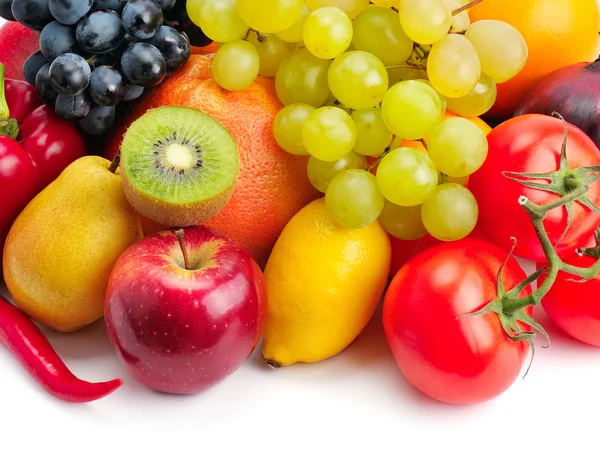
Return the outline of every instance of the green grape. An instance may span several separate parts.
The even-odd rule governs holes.
[[[496,20],[480,20],[469,26],[465,35],[466,39],[473,44],[481,62],[481,70],[497,83],[504,83],[518,74],[526,64],[528,56],[528,48],[524,38],[518,30],[510,24]]]
[[[379,157],[390,144],[392,138],[392,134],[388,129],[383,120],[380,109],[376,108],[368,108],[355,111],[351,115],[356,127],[356,140],[354,150],[358,153],[365,156]]]
[[[300,14],[293,24],[289,27],[276,33],[278,37],[286,42],[293,43],[297,43],[302,41],[303,28],[306,17],[312,12],[304,2],[302,10]]]
[[[438,171],[438,185],[448,183],[460,184],[461,185],[466,186],[468,182],[469,176],[460,177],[448,176]]]
[[[388,90],[388,75],[385,67],[378,58],[371,54],[363,51],[349,51],[334,59],[328,70],[328,81],[330,90],[337,100],[346,106],[356,110],[374,107],[380,103]]]
[[[432,44],[444,38],[451,28],[452,22],[452,13],[448,5],[445,0],[406,0],[401,2],[399,12],[401,25],[406,34],[414,41],[421,44]]]
[[[308,7],[313,11],[323,7],[334,6],[342,9],[352,20],[362,11],[369,6],[369,0],[307,0]]]
[[[186,11],[190,19],[194,24],[198,25],[199,21],[200,11],[203,5],[205,0],[186,0]]]
[[[413,206],[422,204],[432,195],[438,185],[438,174],[434,164],[426,154],[414,148],[403,147],[390,151],[381,161],[377,169],[377,181],[381,191],[386,199],[397,205],[404,206]]]
[[[259,35],[253,31],[248,36],[247,41],[253,44],[259,55],[260,60],[259,75],[269,77],[274,77],[281,63],[291,52],[286,43],[276,36],[272,34],[263,34]]]
[[[421,206],[421,214],[424,226],[433,237],[443,241],[450,241],[459,240],[469,235],[476,226],[478,218],[478,205],[476,200],[472,193],[465,187],[458,184],[444,184],[437,187],[435,193]]]
[[[319,160],[311,156],[307,163],[307,174],[310,181],[316,189],[321,192],[325,193],[332,180],[341,172],[351,169],[365,169],[367,166],[367,161],[365,157],[353,151],[349,154],[334,162],[328,162]]]
[[[477,52],[472,44],[463,35],[455,34],[450,34],[432,46],[427,62],[427,73],[429,80],[437,92],[449,98],[457,98],[465,96],[476,86],[481,74],[481,67]]]
[[[468,14],[468,9],[458,14],[452,16],[452,21],[451,32],[454,33],[464,32],[468,28],[470,24],[470,18]],[[457,0],[446,0],[447,3],[452,11],[453,11],[464,5]]]
[[[242,19],[253,29],[265,33],[275,33],[286,29],[292,25],[300,15],[304,4],[304,0],[237,0],[237,9]]]
[[[421,216],[421,205],[406,207],[396,205],[386,199],[384,207],[379,217],[379,221],[387,232],[398,239],[405,240],[416,240],[428,234],[423,224]]]
[[[232,91],[236,91],[244,89],[250,86],[254,81],[258,74],[260,62],[258,53],[255,47],[246,41],[242,40],[236,40],[224,44],[220,47],[214,57],[212,68],[213,77],[217,84],[223,88]]]
[[[488,142],[485,134],[476,124],[469,120],[459,117],[454,117],[445,120],[436,127],[428,137],[428,149],[429,155],[434,164],[439,171],[449,176],[460,177],[468,176],[475,172],[483,165],[488,153]]]
[[[383,208],[385,200],[378,187],[376,179],[372,174],[362,169],[351,169],[339,173],[330,183],[325,196],[325,205],[328,212],[335,222],[345,227],[352,228],[358,228],[367,226],[377,220]]]
[[[329,97],[330,93],[327,78],[327,72],[331,61],[321,59],[314,56],[305,48],[299,48],[286,57],[282,62],[276,74],[275,81],[277,95],[282,103],[286,105],[294,103],[304,103],[316,107],[322,106]]]
[[[443,95],[440,94],[436,92],[437,93],[442,105],[442,113],[445,113],[447,108],[447,98]],[[431,87],[435,92],[435,89],[429,80],[425,79],[416,79],[426,84]]]
[[[193,9],[194,13],[194,17],[193,22],[202,29],[206,36],[216,42],[227,42],[237,40],[243,38],[246,34],[249,27],[242,19],[238,13],[236,7],[236,0],[202,0],[201,5]]]
[[[396,6],[399,2],[399,0],[371,0],[371,4],[372,3],[377,6],[389,8]]]
[[[313,111],[302,126],[302,139],[305,147],[310,154],[320,160],[327,161],[336,161],[350,153],[354,146],[356,138],[356,129],[353,121],[349,114],[340,108],[326,106]]]
[[[423,79],[427,79],[427,74],[425,70],[419,68],[405,67],[391,67],[387,69],[389,78],[389,83],[390,87],[402,81]]]
[[[343,53],[351,43],[352,37],[352,22],[344,11],[336,7],[324,7],[312,12],[306,19],[304,23],[303,34],[302,38],[307,49],[314,55],[323,59],[331,59],[336,57]]]
[[[402,28],[398,19],[398,15],[392,9],[376,6],[370,6],[360,13],[353,22],[353,37],[352,42],[356,49],[371,53],[381,60],[384,65],[389,66],[399,65],[403,63],[411,56],[414,43],[405,33]]]
[[[305,155],[309,153],[304,146],[301,133],[302,127],[307,118],[316,108],[305,104],[291,104],[281,109],[275,118],[273,124],[273,131],[275,139],[281,148],[289,153],[297,155]]]
[[[493,105],[497,96],[497,85],[490,77],[482,73],[479,81],[473,90],[466,95],[460,98],[447,98],[447,105],[449,110],[458,115],[469,118],[477,117],[487,112]]]
[[[444,112],[442,103],[439,96],[431,86],[419,81],[410,80],[397,83],[388,90],[382,102],[382,113],[385,123],[392,133],[404,139],[414,140],[423,138],[428,135],[439,122]]]

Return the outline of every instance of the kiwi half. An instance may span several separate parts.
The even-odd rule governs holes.
[[[124,137],[121,146],[121,173],[126,197],[136,211],[142,215],[162,225],[173,227],[186,227],[200,224],[217,215],[223,208],[233,193],[237,179],[239,158],[236,143],[227,129],[212,117],[199,110],[185,107],[163,106],[147,112],[130,125]]]

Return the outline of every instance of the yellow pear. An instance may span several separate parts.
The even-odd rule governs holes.
[[[67,332],[77,330],[103,317],[105,292],[113,264],[125,249],[142,237],[140,217],[130,206],[124,194],[118,169],[113,174],[109,160],[95,156],[84,156],[68,166],[58,178],[32,200],[14,222],[6,241],[3,257],[4,278],[8,289],[16,304],[35,321],[59,331]]]

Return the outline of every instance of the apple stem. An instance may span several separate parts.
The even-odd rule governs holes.
[[[121,155],[121,154],[120,150],[119,150],[108,168],[108,169],[111,173],[115,174],[118,167],[120,163]]]
[[[180,229],[174,232],[177,238],[183,255],[185,267],[186,270],[191,270],[191,268],[187,251],[184,240],[184,229]]]

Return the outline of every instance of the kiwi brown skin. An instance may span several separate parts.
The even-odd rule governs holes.
[[[169,227],[189,227],[198,225],[218,215],[226,205],[234,191],[237,181],[233,183],[229,187],[209,201],[203,202],[201,207],[196,204],[174,205],[154,199],[133,187],[124,174],[122,177],[122,183],[125,195],[132,206],[139,214],[159,224]]]
[[[213,118],[197,109],[171,106],[163,106],[148,111],[131,125],[121,142],[121,163],[120,168],[125,196],[136,211],[143,216],[165,227],[188,227],[201,224],[218,215],[228,202],[236,187],[239,164],[237,147],[229,131]],[[184,160],[175,161],[169,154],[175,145],[178,152],[185,151]]]

